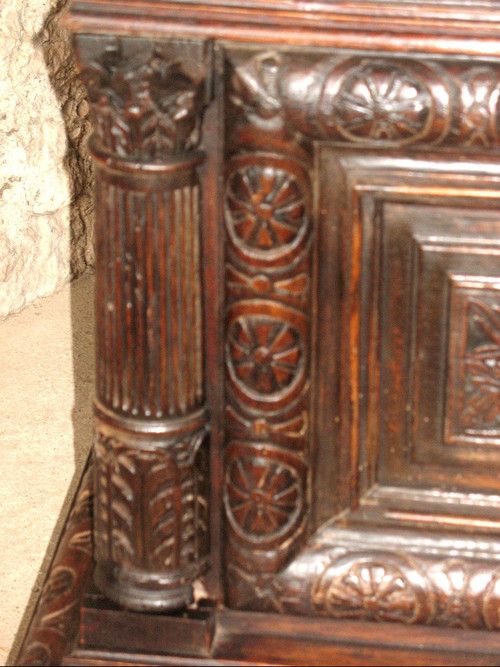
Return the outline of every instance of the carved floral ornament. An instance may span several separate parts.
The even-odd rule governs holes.
[[[263,130],[299,131],[308,137],[347,142],[354,145],[399,146],[414,144],[456,144],[464,146],[492,147],[498,144],[498,108],[500,96],[500,69],[497,64],[452,66],[445,61],[425,62],[396,57],[380,58],[361,57],[306,60],[295,54],[271,51],[251,56],[245,61],[239,58],[231,79],[230,101],[246,116],[248,121]]]
[[[270,397],[288,390],[297,380],[302,370],[304,357],[303,346],[299,333],[293,326],[285,321],[274,318],[254,316],[238,317],[228,331],[229,362],[237,383],[256,394]]]
[[[232,242],[244,259],[249,259],[265,264],[279,260],[290,261],[292,257],[302,250],[311,226],[310,220],[309,179],[303,166],[298,162],[281,158],[271,154],[258,153],[248,156],[237,157],[231,161],[226,185],[225,208],[225,216],[227,229]]]
[[[496,429],[500,428],[500,304],[488,304],[478,298],[471,298],[468,303],[470,326],[474,325],[481,331],[484,342],[470,346],[464,361],[465,371],[465,403],[461,418],[465,426],[470,429],[485,428]]]
[[[393,621],[409,624],[419,623],[452,627],[498,630],[500,626],[500,571],[497,564],[476,562],[458,558],[443,559],[431,559],[391,552],[367,553],[352,552],[331,560],[315,582],[312,592],[312,602],[315,613],[340,618],[355,618],[380,621]]]
[[[415,623],[424,622],[428,617],[434,602],[432,593],[424,577],[410,563],[385,553],[378,558],[371,555],[357,557],[352,554],[339,559],[328,567],[317,583],[313,593],[313,602],[318,611],[334,617],[367,619],[381,621],[397,621],[407,623]]]
[[[267,450],[257,446],[246,447],[233,443],[229,450],[224,493],[224,503],[229,523],[235,534],[258,547],[267,548],[277,541],[281,541],[300,528],[300,521],[305,512],[304,483],[304,466],[295,458],[277,449]]]

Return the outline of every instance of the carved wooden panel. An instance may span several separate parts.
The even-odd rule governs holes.
[[[494,433],[471,434],[456,448],[450,434],[461,429],[467,414],[465,402],[475,396],[471,383],[460,383],[471,366],[465,347],[482,349],[477,336],[490,340],[496,306],[494,287],[498,280],[498,187],[495,178],[485,184],[484,175],[467,177],[468,197],[464,197],[463,176],[448,171],[445,163],[436,168],[426,161],[388,163],[373,157],[373,166],[354,157],[338,163],[328,151],[324,168],[343,172],[349,201],[340,192],[325,195],[332,217],[326,220],[325,252],[343,253],[348,259],[343,277],[330,284],[328,268],[320,285],[320,304],[330,297],[337,306],[340,291],[342,319],[335,318],[333,309],[324,310],[326,319],[335,327],[339,360],[326,360],[318,369],[339,418],[337,464],[329,463],[328,454],[320,454],[322,461],[344,488],[344,506],[349,508],[384,494],[384,486],[404,486],[412,489],[416,498],[426,489],[439,488],[441,494],[471,491],[488,494],[498,488],[496,471],[500,460],[493,447]],[[490,419],[496,408],[487,401],[481,404],[483,419]],[[469,304],[472,295],[480,300],[483,292],[490,311]],[[479,313],[487,318],[489,335],[477,320]],[[485,391],[496,400],[482,381],[479,396]],[[341,380],[332,386],[333,368]],[[326,355],[326,348],[320,344],[319,354]],[[398,503],[396,492],[390,503]],[[366,492],[371,499],[363,501]]]
[[[270,50],[247,56],[244,60],[233,57],[235,73],[233,83],[236,93],[234,100],[250,121],[264,130],[294,127],[306,136],[356,146],[387,148],[421,145],[459,145],[463,147],[493,148],[499,144],[497,124],[500,83],[500,70],[497,63],[479,61],[463,63],[436,59],[369,56],[350,56],[288,53],[282,50]]]
[[[261,584],[287,563],[303,543],[309,514],[310,416],[312,281],[312,242],[313,234],[311,178],[308,169],[310,162],[309,153],[279,126],[279,110],[273,103],[274,76],[278,67],[276,58],[264,56],[251,61],[257,71],[233,73],[233,65],[228,66],[227,99],[235,114],[226,129],[228,157],[224,192],[225,252],[225,286],[226,448],[223,499],[228,539],[226,554],[229,599],[240,607],[251,599]],[[254,124],[260,127],[259,139],[254,143],[248,130]],[[262,98],[255,92],[261,78],[268,87]]]
[[[432,552],[415,548],[415,536],[407,532],[368,530],[339,530],[326,531],[307,548],[262,594],[279,599],[282,613],[308,614],[337,618],[445,626],[449,627],[498,630],[500,565],[499,554],[494,538],[486,538],[481,548],[477,549],[475,558],[470,557],[467,546],[456,532],[441,540],[431,536]]]

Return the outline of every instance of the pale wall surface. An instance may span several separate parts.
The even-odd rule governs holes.
[[[79,275],[93,262],[92,237],[91,168],[84,144],[89,130],[88,106],[83,89],[77,79],[67,33],[59,25],[60,14],[67,0],[0,0],[0,319],[19,310],[38,297],[47,295],[57,290],[72,277]]]
[[[45,299],[40,299],[19,313],[0,323],[0,474],[0,665],[13,664],[37,600],[66,515],[84,466],[92,437],[92,403],[94,366],[93,343],[93,277],[87,274]]]

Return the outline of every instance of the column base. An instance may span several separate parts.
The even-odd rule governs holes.
[[[191,570],[167,575],[145,573],[132,569],[125,570],[111,567],[101,564],[97,564],[94,573],[94,581],[96,586],[106,597],[122,606],[135,611],[158,613],[181,609],[191,604],[194,600],[193,589],[193,582],[203,572],[203,562]]]

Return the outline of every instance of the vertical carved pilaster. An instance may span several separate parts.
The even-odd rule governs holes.
[[[288,131],[278,90],[282,56],[276,51],[256,54],[235,52],[229,54],[228,109],[226,124],[227,170],[225,187],[226,331],[226,437],[224,503],[228,539],[226,549],[228,603],[234,606],[255,609],[280,611],[279,601],[266,593],[266,585],[297,553],[305,539],[309,511],[310,439],[311,321],[313,285],[312,260],[313,221],[312,217],[311,150],[298,134]]]
[[[202,110],[208,94],[206,82],[208,54],[202,42],[156,42],[140,38],[76,37],[76,49],[93,108],[95,130],[91,145],[96,167],[96,352],[97,356],[95,460],[96,464],[95,529],[96,584],[113,600],[135,609],[157,610],[177,608],[192,600],[192,583],[203,569],[208,547],[207,495],[204,458],[208,446],[203,374],[200,246],[200,187],[198,170],[205,156],[197,149]]]

